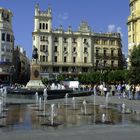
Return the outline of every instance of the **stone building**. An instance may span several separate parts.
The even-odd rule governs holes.
[[[13,63],[15,70],[15,71],[13,75],[13,79],[14,83],[17,83],[24,84],[28,82],[30,77],[30,64],[28,56],[27,58],[26,52],[21,46],[17,45],[14,49],[13,56]]]
[[[138,46],[140,43],[140,0],[130,0],[129,6],[130,8],[130,16],[129,14],[127,22],[128,28],[128,53],[130,54],[128,54],[130,57],[131,51],[132,51],[134,46]],[[128,64],[130,67],[130,63],[128,59]]]
[[[48,8],[47,11],[41,11],[38,4],[35,8],[34,25],[34,30],[32,34],[33,42],[33,48],[37,48],[38,50],[39,57],[38,62],[40,64],[42,73],[46,73],[67,74],[77,74],[94,71],[102,68],[104,70],[120,69],[123,67],[122,60],[122,50],[121,37],[119,33],[97,33],[93,32],[86,21],[82,21],[79,26],[77,31],[73,31],[70,25],[67,30],[65,32],[61,24],[60,27],[56,29],[52,29],[52,13],[51,8]]]
[[[5,9],[1,7],[0,8],[0,84],[3,83],[8,83],[10,82],[12,73],[14,69],[13,64],[13,57],[14,41],[14,37],[12,27],[12,12],[9,10]]]

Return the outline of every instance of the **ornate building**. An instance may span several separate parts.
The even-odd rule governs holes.
[[[68,29],[65,32],[62,26],[62,25],[57,29],[52,29],[52,12],[50,8],[49,7],[47,11],[40,11],[39,6],[40,5],[36,5],[35,9],[34,24],[34,30],[32,34],[33,40],[33,47],[38,49],[39,58],[38,62],[41,66],[41,72],[44,73],[51,73],[74,74],[78,74],[86,72],[90,72],[99,69],[106,69],[110,70],[115,69],[120,69],[123,67],[122,60],[122,52],[121,50],[122,46],[121,41],[121,37],[119,33],[96,33],[92,31],[87,22],[83,21],[80,25],[77,32],[76,30],[75,33],[69,25]]]
[[[14,37],[12,27],[12,13],[11,11],[0,7],[0,83],[7,83],[11,80],[10,78],[14,68],[13,67],[13,57],[14,41]]]
[[[128,47],[129,55],[130,55],[132,50],[134,46],[138,46],[140,43],[140,0],[130,0],[130,5],[129,3],[130,11],[130,16],[128,16],[128,22],[127,20],[128,30]],[[129,64],[130,66],[130,63]]]

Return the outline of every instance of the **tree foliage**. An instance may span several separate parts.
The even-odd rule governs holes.
[[[130,58],[131,67],[130,68],[130,81],[134,82],[135,83],[140,83],[140,45],[136,47],[137,46],[135,46],[131,53]]]

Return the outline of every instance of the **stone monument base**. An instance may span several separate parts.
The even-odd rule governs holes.
[[[27,83],[26,88],[32,88],[37,89],[42,88],[46,88],[46,87],[42,82],[41,80],[31,80]]]

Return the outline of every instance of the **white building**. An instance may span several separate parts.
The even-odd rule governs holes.
[[[47,8],[49,9],[45,11],[41,11],[38,4],[35,8],[34,25],[34,30],[32,34],[33,40],[33,47],[37,48],[38,50],[39,57],[38,62],[41,66],[41,72],[44,73],[51,73],[74,74],[79,74],[85,72],[90,72],[94,70],[100,69],[100,68],[102,64],[102,69],[115,69],[122,68],[122,53],[121,49],[122,47],[120,34],[118,33],[94,33],[89,27],[87,22],[83,21],[80,25],[77,32],[76,30],[75,33],[69,25],[68,29],[65,32],[61,24],[58,29],[53,30],[52,27],[52,13],[51,8]]]
[[[0,7],[0,82],[8,82],[9,80],[12,68],[13,57],[14,41],[14,37],[12,27],[12,13],[11,11]]]

